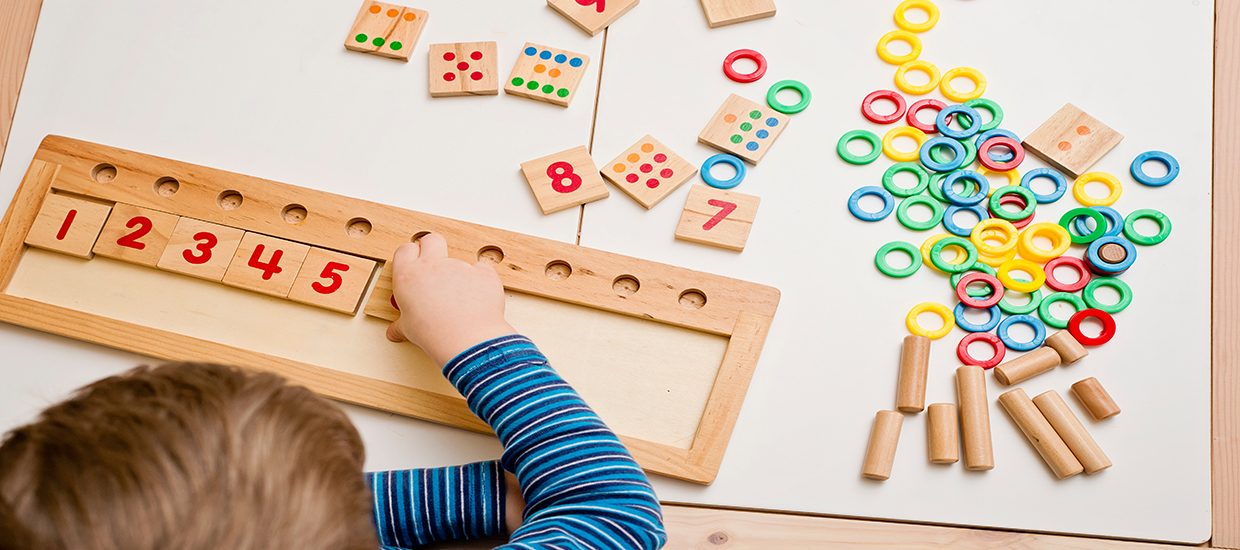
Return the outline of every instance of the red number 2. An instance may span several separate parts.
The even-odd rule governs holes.
[[[709,205],[721,208],[720,212],[711,218],[702,226],[704,230],[708,231],[712,229],[737,208],[737,204],[725,201],[714,199],[708,200]]]
[[[552,178],[551,185],[554,190],[560,193],[570,193],[577,190],[582,184],[582,179],[579,175],[575,174],[573,165],[564,161],[560,161],[552,164],[548,167],[546,172],[548,177]],[[567,179],[570,183],[566,186],[562,182]]]
[[[248,262],[249,266],[263,271],[262,280],[270,280],[273,275],[281,273],[282,269],[279,264],[283,254],[283,250],[277,249],[272,253],[271,261],[267,262],[261,262],[261,256],[265,247],[261,244],[257,244]]]
[[[206,263],[210,260],[212,255],[211,250],[218,243],[218,239],[214,234],[207,232],[200,232],[193,235],[194,241],[205,241],[198,244],[195,247],[201,254],[195,255],[192,250],[183,250],[183,258],[189,263],[195,265],[201,265]]]
[[[341,288],[343,284],[343,280],[340,274],[349,270],[349,265],[337,262],[328,262],[320,274],[320,278],[329,279],[333,282],[329,285],[324,285],[317,281],[311,284],[312,289],[319,293],[324,295],[333,293]]]
[[[577,0],[577,3],[582,6],[595,5],[597,13],[602,13],[606,10],[605,4],[605,0]]]
[[[153,223],[148,217],[138,216],[133,218],[126,223],[126,227],[131,229],[137,226],[134,231],[121,237],[116,241],[118,245],[140,250],[145,249],[145,244],[138,240],[150,232],[153,227]]]

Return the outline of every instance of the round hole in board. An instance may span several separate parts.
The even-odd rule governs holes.
[[[231,190],[227,190],[220,193],[217,198],[217,205],[222,209],[227,211],[234,210],[240,207],[243,201],[243,197],[239,192]]]
[[[155,182],[153,190],[156,194],[162,197],[169,197],[175,194],[179,189],[179,183],[176,179],[169,177],[162,177]]]
[[[372,225],[368,220],[359,217],[351,219],[346,225],[346,232],[350,237],[359,238],[367,236],[372,231]]]
[[[410,242],[415,243],[419,242],[423,237],[431,233],[430,231],[420,231],[411,236]]]
[[[117,169],[112,165],[106,163],[102,163],[97,165],[92,169],[91,174],[92,179],[99,183],[108,183],[114,180],[117,175]]]
[[[307,210],[303,206],[296,204],[290,204],[283,208],[281,212],[281,216],[284,221],[291,225],[298,225],[305,221],[308,215]]]
[[[707,299],[705,295],[702,291],[694,289],[690,289],[681,293],[679,297],[679,301],[682,306],[689,309],[700,309],[706,305]]]
[[[545,275],[550,279],[554,281],[562,281],[567,279],[572,273],[572,268],[567,262],[558,260],[548,263],[545,269]]]
[[[622,275],[613,280],[613,289],[620,297],[627,297],[636,293],[640,288],[640,283],[637,278],[631,275]]]
[[[478,251],[477,256],[477,261],[498,265],[504,260],[504,252],[498,246],[485,246]]]

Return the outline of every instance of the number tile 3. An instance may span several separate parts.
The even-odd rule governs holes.
[[[169,238],[168,244],[156,265],[159,269],[218,282],[222,280],[245,233],[243,230],[189,218],[181,218]]]
[[[760,197],[717,189],[701,185],[694,185],[691,189],[681,218],[675,232],[675,237],[680,240],[709,245],[736,251],[743,251],[759,207]]]
[[[377,262],[367,259],[318,248],[311,248],[308,253],[287,296],[289,300],[316,306],[348,314],[354,314],[362,296],[372,277]]]
[[[113,208],[94,247],[94,253],[101,256],[154,268],[158,263],[180,218],[175,215],[117,202]]]
[[[609,192],[595,164],[586,147],[580,146],[565,151],[523,163],[521,168],[544,214],[549,214],[608,197]]]

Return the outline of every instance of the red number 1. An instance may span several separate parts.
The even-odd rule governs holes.
[[[56,236],[56,240],[64,240],[77,214],[77,209],[70,209]]]
[[[702,226],[704,230],[708,231],[712,229],[737,208],[737,204],[725,201],[714,199],[708,200],[709,205],[721,208],[720,212],[711,218]]]
[[[349,270],[349,265],[337,262],[328,262],[320,274],[320,278],[329,279],[333,282],[329,285],[324,285],[317,281],[311,284],[312,289],[319,293],[324,295],[333,293],[342,287],[343,280],[340,274]]]
[[[138,216],[133,218],[126,223],[126,227],[131,229],[137,226],[137,229],[130,233],[123,236],[116,241],[118,245],[140,250],[145,249],[145,244],[138,240],[150,232],[153,227],[153,223],[148,217]]]
[[[603,13],[605,10],[605,0],[577,0],[577,3],[582,6],[595,5],[597,13]]]
[[[271,261],[267,262],[261,262],[261,256],[265,247],[261,244],[257,244],[248,262],[249,266],[263,271],[262,280],[270,280],[273,275],[281,273],[282,269],[279,264],[283,254],[283,250],[277,249],[272,253]]]

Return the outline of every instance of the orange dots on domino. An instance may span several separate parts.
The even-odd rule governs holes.
[[[639,154],[635,153],[632,153],[626,157],[628,161],[634,163],[638,162],[641,158]]]
[[[546,70],[546,66],[541,64],[537,64],[533,69],[535,73],[543,74]]]
[[[654,149],[654,145],[650,143],[646,143],[641,146],[641,151],[645,153],[649,153],[653,151]]]
[[[1062,151],[1069,151],[1072,147],[1071,143],[1066,141],[1062,141],[1057,144],[1057,148]]]
[[[1077,134],[1082,136],[1087,135],[1091,133],[1091,129],[1087,126],[1082,125],[1077,127],[1076,130]]]
[[[553,78],[557,77],[561,75],[561,71],[557,68],[553,68],[548,72],[549,76]]]
[[[392,8],[394,9],[389,9],[386,13],[387,16],[393,18],[398,17],[396,16],[400,14],[399,10]]]
[[[613,171],[617,173],[621,173],[625,172],[627,168],[625,164],[621,163],[618,163],[613,166]]]
[[[376,5],[372,5],[369,9],[370,13],[375,14],[379,14],[382,10],[382,9],[379,5],[375,4]]]
[[[738,117],[734,114],[727,114],[724,118],[725,123],[729,123],[730,124],[736,122],[737,118]]]
[[[414,21],[417,17],[415,13],[411,12],[407,12],[402,18],[406,21]]]

